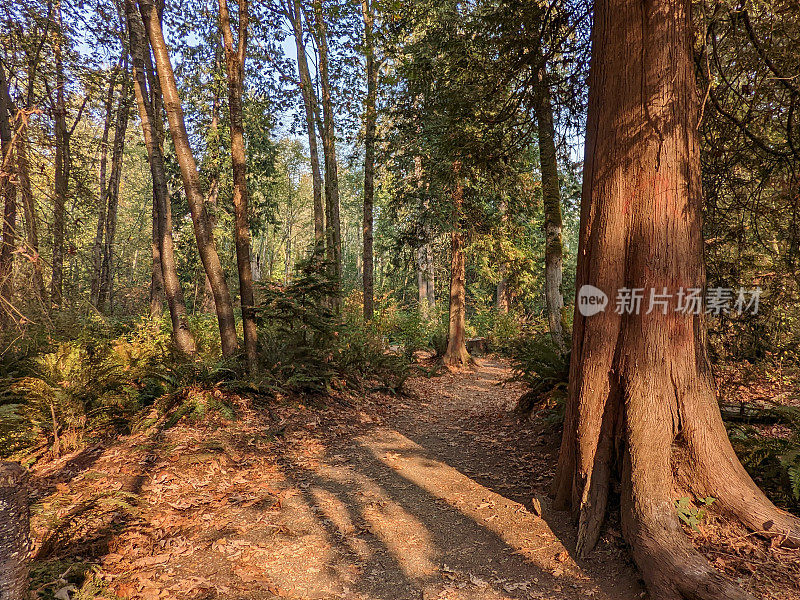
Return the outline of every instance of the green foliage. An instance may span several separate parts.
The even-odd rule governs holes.
[[[549,333],[542,332],[520,338],[513,351],[512,357],[515,379],[527,383],[532,390],[546,391],[555,388],[565,388],[569,377],[569,354],[562,356]]]
[[[438,310],[430,310],[428,315],[423,315],[416,306],[405,311],[394,306],[390,312],[389,318],[385,318],[383,329],[391,343],[399,346],[406,359],[411,360],[417,351],[433,351],[435,355],[441,356],[446,352],[447,338],[447,315]]]
[[[512,361],[514,372],[514,380],[526,383],[530,390],[520,398],[517,409],[522,415],[528,415],[536,405],[551,410],[551,420],[559,422],[563,419],[570,364],[569,354],[565,355],[560,354],[549,333],[541,332],[521,337],[512,353]]]
[[[165,321],[157,330],[152,322],[123,323],[88,319],[72,341],[56,342],[49,346],[37,345],[31,355],[3,368],[0,380],[0,457],[38,449],[58,454],[78,449],[83,446],[87,438],[127,432],[144,421],[140,414],[157,400],[157,416],[143,422],[152,422],[167,414],[180,414],[175,421],[188,414],[197,416],[218,408],[213,401],[207,406],[190,394],[181,392],[193,386],[208,388],[238,381],[236,371],[227,364],[214,360],[215,321],[202,317],[193,321],[192,327],[198,340],[212,340],[207,343],[200,343],[201,360],[188,360],[171,352],[169,325]],[[212,355],[208,361],[202,360],[203,352]]]
[[[58,597],[63,598],[66,591],[72,600],[86,600],[102,597],[114,597],[107,583],[103,581],[99,568],[82,561],[63,559],[36,563],[32,567],[30,573],[30,590],[36,590],[36,598],[43,600],[54,600],[57,594],[62,593]]]
[[[490,351],[508,355],[512,355],[522,342],[521,338],[523,333],[522,321],[518,315],[511,312],[499,311],[492,307],[478,309],[469,319],[467,330],[469,336],[486,338],[488,342],[488,347]]]
[[[685,497],[675,500],[675,505],[679,518],[694,531],[699,531],[699,525],[705,518],[707,514],[707,509],[717,500],[711,496],[703,498],[697,498],[694,503],[691,498]]]
[[[742,463],[754,479],[774,501],[796,512],[800,509],[800,408],[784,406],[780,411],[784,421],[791,429],[791,435],[781,437],[765,434],[753,426],[745,425],[730,426],[728,432],[732,443]]]
[[[260,337],[260,354],[263,365],[263,372],[259,387],[273,393],[292,392],[318,394],[349,385],[359,385],[363,379],[380,378],[385,386],[398,391],[407,375],[407,362],[387,352],[378,327],[363,324],[359,315],[352,309],[337,315],[336,305],[341,303],[337,283],[330,275],[329,265],[316,253],[297,265],[295,277],[285,286],[275,284],[263,285],[261,291],[262,300],[259,307]]]
[[[45,439],[58,452],[77,449],[81,444],[87,429],[98,433],[125,430],[131,415],[141,407],[142,399],[138,391],[146,388],[145,382],[164,360],[166,351],[166,340],[153,332],[139,330],[114,340],[91,339],[57,343],[51,350],[22,361],[16,371],[8,372],[0,382],[0,454],[7,455]]]

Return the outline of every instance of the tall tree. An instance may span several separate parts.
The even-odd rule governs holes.
[[[15,246],[17,202],[17,188],[14,170],[15,166],[13,124],[15,116],[10,98],[6,76],[2,65],[0,66],[0,197],[3,201],[2,246],[0,246],[0,294],[3,306],[0,306],[0,315],[7,315],[12,304],[13,283],[13,259]]]
[[[114,114],[114,94],[117,76],[121,63],[118,63],[117,68],[111,71],[109,78],[108,90],[105,101],[105,117],[100,146],[99,179],[98,219],[92,253],[92,277],[90,289],[90,304],[97,308],[99,299],[102,268],[103,241],[105,232],[107,205],[107,172],[109,137]]]
[[[56,0],[55,7],[56,30],[54,34],[54,55],[56,74],[55,100],[51,99],[55,128],[55,176],[53,207],[53,235],[52,252],[51,301],[55,307],[62,303],[63,279],[63,269],[65,246],[65,206],[68,190],[69,174],[70,170],[69,137],[66,120],[65,79],[63,54],[64,34],[61,0]]]
[[[562,320],[563,298],[561,287],[563,274],[562,219],[560,186],[555,141],[555,132],[549,78],[542,53],[537,80],[537,90],[534,96],[534,109],[538,126],[538,140],[540,160],[542,194],[544,210],[544,224],[546,240],[545,255],[545,297],[550,331],[557,348],[562,354],[566,353],[566,346]]]
[[[27,127],[21,134],[19,142],[16,147],[17,167],[19,182],[19,186],[23,208],[23,215],[25,223],[26,242],[32,263],[35,291],[40,303],[45,303],[47,296],[44,280],[42,259],[39,255],[39,240],[37,218],[30,177],[30,169],[28,159],[28,150]]]
[[[576,309],[567,411],[555,485],[557,507],[571,508],[579,514],[577,552],[583,556],[597,543],[614,472],[621,478],[622,529],[653,597],[664,599],[742,599],[752,597],[719,574],[685,538],[675,510],[673,473],[679,468],[688,476],[681,478],[698,497],[714,496],[718,507],[752,529],[788,545],[800,546],[800,521],[772,505],[747,474],[734,453],[720,415],[705,346],[703,311],[681,310],[679,289],[703,288],[705,281],[701,227],[702,196],[697,128],[699,111],[691,44],[691,2],[687,0],[600,0],[595,5],[577,287],[593,285],[615,299],[621,289],[669,290],[673,295],[667,310],[609,310],[585,317]]]
[[[106,201],[103,252],[97,303],[98,307],[102,310],[106,308],[110,311],[113,307],[113,292],[115,245],[120,186],[123,166],[123,155],[130,110],[130,95],[131,91],[130,80],[128,76],[128,60],[123,60],[123,70],[124,78],[119,100],[115,123],[112,150],[111,168],[106,186],[105,195]]]
[[[242,102],[247,45],[249,10],[249,0],[238,0],[238,40],[234,42],[231,24],[231,17],[226,0],[219,0],[219,10],[225,50],[230,120],[231,148],[233,171],[233,199],[235,218],[234,238],[236,250],[246,359],[248,368],[251,373],[255,371],[257,363],[257,331],[251,262],[251,250],[248,205],[247,171],[242,108]]]
[[[194,339],[189,329],[186,314],[185,302],[176,267],[172,223],[171,203],[169,197],[162,144],[164,134],[161,116],[161,95],[153,68],[150,51],[142,21],[136,10],[135,0],[125,0],[125,11],[129,37],[132,63],[134,91],[148,156],[153,188],[153,240],[157,250],[161,279],[171,319],[173,340],[178,350],[187,354],[194,354],[196,348]]]
[[[364,45],[366,60],[367,93],[365,103],[365,143],[363,221],[363,266],[362,270],[363,288],[363,309],[365,321],[373,317],[374,291],[373,228],[374,212],[375,145],[376,141],[378,68],[375,55],[374,24],[374,0],[362,0],[362,10],[364,25]]]
[[[428,198],[421,199],[422,216],[420,225],[421,237],[420,243],[416,250],[417,276],[419,309],[422,316],[427,318],[435,307],[435,265],[431,242],[432,232],[425,213],[430,209]],[[416,182],[416,189],[420,194],[424,193],[424,176],[421,156],[417,155],[414,159],[414,175]]]
[[[469,366],[472,361],[466,347],[466,267],[464,241],[464,233],[461,226],[464,189],[460,171],[460,166],[457,162],[454,166],[455,181],[453,195],[453,219],[451,235],[451,266],[448,340],[446,352],[443,361],[448,367],[461,368]]]
[[[317,140],[316,124],[319,119],[319,104],[309,68],[304,37],[304,20],[300,0],[284,0],[283,5],[283,13],[291,24],[295,41],[300,88],[304,106],[305,122],[308,136],[309,154],[312,172],[312,184],[315,243],[319,246],[324,245],[325,227],[325,214],[322,197],[322,178]]]
[[[323,145],[327,225],[327,235],[330,259],[334,262],[334,274],[339,281],[342,275],[342,254],[338,168],[336,144],[336,136],[330,74],[330,59],[326,18],[322,0],[312,0],[313,10],[313,26],[311,30],[317,47],[319,78],[321,91],[322,119],[318,124]]]
[[[187,200],[191,212],[193,225],[200,256],[212,288],[220,333],[222,352],[225,357],[231,357],[236,353],[238,346],[232,300],[209,222],[196,163],[190,144],[174,73],[162,30],[160,13],[151,0],[139,0],[139,7],[152,50],[159,83],[169,124],[169,128],[181,172]]]

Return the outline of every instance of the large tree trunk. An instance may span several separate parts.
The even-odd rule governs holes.
[[[365,113],[365,153],[364,176],[363,227],[363,266],[362,270],[363,288],[363,308],[365,321],[373,318],[374,306],[373,212],[374,202],[374,180],[377,113],[376,107],[377,97],[378,70],[375,58],[374,35],[374,17],[372,0],[362,0],[362,8],[365,31],[365,39],[367,90]]]
[[[750,527],[792,545],[800,544],[800,521],[775,507],[761,493],[740,464],[730,444],[719,411],[704,343],[703,315],[676,311],[678,290],[704,287],[701,224],[702,195],[697,130],[698,111],[691,51],[690,0],[601,0],[595,4],[595,12],[577,286],[594,285],[614,301],[620,289],[641,288],[674,294],[667,309],[643,310],[621,314],[612,308],[584,318],[576,301],[569,397],[555,487],[557,506],[570,507],[579,515],[577,553],[585,556],[599,538],[613,473],[621,478],[622,529],[653,597],[663,600],[684,598],[721,600],[751,598],[744,591],[721,576],[693,547],[681,529],[674,504],[673,468],[685,469],[690,493],[717,498],[716,506]]]
[[[234,181],[233,198],[235,221],[234,235],[237,259],[246,361],[249,373],[253,373],[257,366],[257,331],[252,274],[250,232],[248,209],[248,197],[246,160],[242,108],[243,85],[248,31],[248,0],[239,0],[238,21],[238,40],[235,46],[231,26],[231,19],[226,0],[219,0],[220,16],[225,49],[228,86],[233,176]]]
[[[103,244],[103,256],[97,305],[100,310],[113,310],[113,286],[115,263],[115,240],[120,187],[123,164],[125,139],[128,124],[130,108],[130,86],[127,69],[127,60],[124,69],[125,79],[121,90],[115,126],[115,133],[112,148],[111,168],[106,188],[107,207],[105,213],[105,238]]]
[[[230,357],[236,353],[238,345],[233,307],[230,293],[215,244],[204,203],[197,166],[190,146],[176,81],[162,30],[160,17],[151,0],[139,0],[139,4],[155,60],[155,65],[169,123],[170,132],[180,168],[187,200],[191,212],[195,235],[201,259],[213,290],[223,356]]]
[[[28,494],[27,472],[17,463],[3,462],[0,466],[0,600],[28,600],[28,557],[30,550]]]
[[[3,200],[4,208],[2,230],[2,245],[0,249],[0,297],[2,297],[2,306],[0,306],[0,315],[8,315],[12,306],[13,280],[13,261],[15,245],[17,202],[14,152],[13,143],[12,127],[13,111],[10,101],[10,96],[4,70],[0,64],[0,166],[0,196]]]
[[[535,95],[535,110],[538,126],[538,139],[540,155],[541,180],[544,211],[544,225],[546,238],[545,259],[545,297],[550,331],[554,342],[562,355],[567,352],[563,323],[563,312],[564,302],[561,290],[562,278],[562,219],[560,189],[555,142],[555,135],[552,105],[546,68],[543,57],[538,78],[538,89]]]
[[[464,234],[461,228],[461,209],[463,201],[463,185],[459,177],[456,183],[453,197],[454,207],[453,229],[451,235],[452,242],[448,340],[447,349],[443,360],[445,365],[451,368],[462,368],[470,366],[472,361],[466,347],[466,288],[465,283],[466,271],[464,245]]]
[[[323,115],[320,133],[323,143],[323,149],[325,169],[325,188],[328,222],[327,226],[329,246],[331,250],[330,256],[334,263],[334,275],[340,283],[342,275],[342,252],[340,214],[340,207],[334,112],[332,103],[329,64],[328,35],[322,0],[313,0],[314,16],[314,33],[319,55],[319,76],[321,87]]]
[[[172,231],[172,218],[162,146],[164,133],[161,118],[161,95],[150,57],[150,51],[141,19],[136,11],[134,0],[126,0],[125,5],[132,61],[134,90],[148,156],[153,185],[154,241],[158,251],[164,292],[171,318],[173,338],[176,348],[180,351],[190,355],[196,352],[195,341],[188,327],[184,297],[177,272]]]
[[[54,40],[54,53],[56,73],[56,95],[53,111],[55,126],[55,160],[53,214],[52,275],[51,280],[51,301],[54,306],[60,306],[62,302],[63,280],[63,268],[65,248],[65,204],[68,191],[69,169],[69,136],[66,123],[65,78],[63,60],[62,38],[63,30],[60,0],[56,0],[55,11],[58,27]]]
[[[305,43],[303,38],[304,32],[302,11],[299,0],[292,0],[284,4],[284,13],[291,22],[294,34],[301,91],[303,98],[312,172],[313,200],[315,243],[318,253],[324,244],[325,228],[325,212],[322,199],[322,176],[320,166],[315,123],[319,120],[318,102],[311,77],[307,59]]]

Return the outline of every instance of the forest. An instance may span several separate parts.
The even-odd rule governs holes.
[[[519,600],[797,600],[800,596],[800,3],[782,0],[0,0],[0,600],[170,599]]]

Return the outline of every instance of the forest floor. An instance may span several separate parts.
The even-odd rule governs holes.
[[[113,443],[97,445],[34,470],[33,532],[36,544],[33,581],[43,598],[261,598],[384,600],[549,599],[631,600],[645,595],[612,516],[599,546],[587,560],[573,556],[575,530],[568,514],[552,510],[547,494],[557,454],[558,433],[545,411],[522,423],[511,411],[524,387],[508,381],[511,372],[507,362],[492,357],[481,359],[475,371],[409,379],[404,397],[374,393],[328,398],[326,408],[310,407],[291,401],[260,408],[242,400],[234,422],[210,415],[201,423],[181,423],[171,428],[155,426]],[[790,580],[763,587],[752,572],[743,571],[738,555],[719,566],[767,598],[797,598]],[[760,548],[751,561],[763,562]]]

